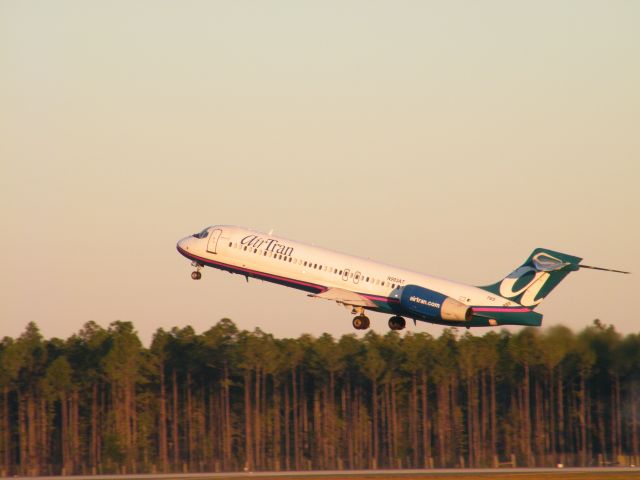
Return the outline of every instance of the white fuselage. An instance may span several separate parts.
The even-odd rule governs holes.
[[[220,225],[210,227],[195,236],[186,237],[178,242],[178,249],[181,254],[197,263],[281,284],[316,294],[332,289],[354,292],[375,302],[375,306],[365,307],[370,309],[390,313],[402,287],[406,285],[416,285],[439,292],[468,306],[512,306],[517,304],[480,288],[450,281],[373,261],[235,226]]]

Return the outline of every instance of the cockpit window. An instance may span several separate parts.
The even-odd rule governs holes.
[[[206,238],[208,235],[209,231],[209,227],[206,228],[200,232],[192,235],[195,237],[201,239]]]

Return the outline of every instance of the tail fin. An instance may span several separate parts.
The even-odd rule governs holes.
[[[499,282],[488,286],[480,287],[490,292],[518,303],[526,307],[535,308],[570,272],[579,270],[581,258],[537,247],[531,254],[525,263]]]

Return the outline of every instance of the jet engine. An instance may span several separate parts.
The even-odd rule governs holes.
[[[473,313],[471,307],[440,293],[415,285],[406,285],[402,290],[400,296],[400,305],[402,309],[407,312],[406,315],[414,318],[433,319],[441,319],[447,321],[467,322],[471,320]]]

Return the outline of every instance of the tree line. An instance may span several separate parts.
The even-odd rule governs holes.
[[[452,467],[531,466],[612,464],[639,461],[638,399],[640,391],[640,334],[622,335],[599,321],[577,333],[561,326],[545,329],[525,328],[515,332],[489,330],[480,337],[448,328],[437,338],[423,332],[352,335],[279,339],[258,329],[252,332],[238,329],[233,322],[225,318],[200,335],[190,327],[157,330],[148,349],[142,345],[131,322],[114,322],[106,329],[90,321],[71,338],[45,340],[32,322],[17,339],[5,337],[0,344],[0,475],[16,475],[273,470]]]

